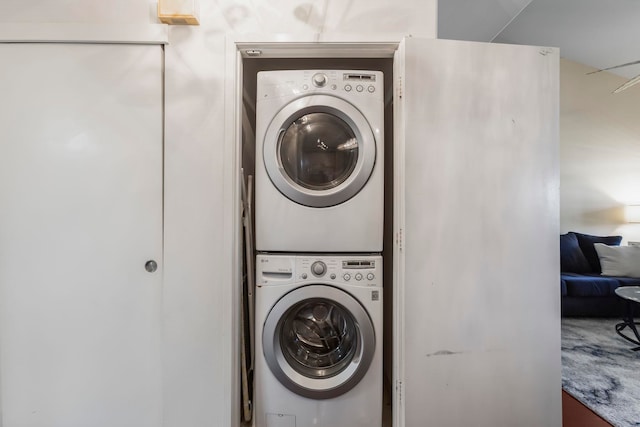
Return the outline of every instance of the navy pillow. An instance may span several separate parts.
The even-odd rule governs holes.
[[[580,248],[578,240],[574,233],[568,232],[570,233],[560,235],[560,255],[561,271],[582,274],[591,272],[591,267],[587,259]]]
[[[594,246],[595,243],[603,243],[610,246],[619,246],[622,240],[622,236],[597,236],[578,233],[573,233],[576,235],[580,247],[590,266],[593,273],[601,274],[602,271],[598,255]]]

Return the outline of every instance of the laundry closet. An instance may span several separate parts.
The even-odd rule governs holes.
[[[114,2],[112,25],[100,25],[105,8],[77,8],[87,25],[37,24],[67,21],[57,2],[50,1],[29,26],[0,26],[0,47],[8,65],[1,68],[2,106],[0,253],[0,418],[4,426],[109,425],[235,427],[264,409],[257,427],[301,425],[309,413],[333,427],[380,419],[385,426],[557,426],[561,424],[558,272],[558,53],[556,49],[439,40],[377,34],[399,11],[416,17],[401,15],[395,31],[425,31],[435,37],[435,3],[417,1],[380,8],[373,2],[331,4],[327,13],[348,19],[302,36],[237,37],[219,30],[217,17],[228,9],[210,8],[201,29],[148,26],[148,2],[138,2],[132,26],[121,25],[120,10],[130,11],[130,1]],[[360,123],[360,136],[343,125],[340,168],[349,176],[354,143],[365,142],[367,125],[382,146],[383,173],[375,176],[379,151],[368,179],[383,177],[383,248],[295,248],[243,247],[242,210],[259,216],[253,195],[256,155],[255,139],[258,73],[287,69],[312,71],[295,87],[359,93],[383,101],[382,126],[342,117],[346,125]],[[303,352],[288,340],[262,340],[280,329],[294,330],[311,347],[337,342],[304,333],[311,317],[344,337],[340,352],[316,358],[298,371],[287,370]],[[242,318],[243,304],[252,308],[256,293],[251,285],[242,293],[242,266],[264,288],[272,286],[261,311]],[[289,29],[299,10],[292,4],[282,22],[265,18],[261,30],[270,34]],[[250,368],[262,356],[262,372],[274,375],[253,389]],[[301,293],[321,285],[335,307]],[[316,137],[314,158],[325,158],[332,141]],[[316,185],[323,174],[309,170],[300,176],[305,185]],[[370,36],[333,36],[338,25]],[[330,108],[304,122],[326,125]],[[333,385],[313,388],[324,372]],[[254,29],[255,20],[247,19],[242,30]],[[262,387],[281,390],[267,398]],[[254,360],[241,354],[252,347]]]
[[[267,37],[231,42],[228,72],[234,82],[234,99],[226,103],[236,111],[235,137],[248,222],[256,226],[244,234],[245,278],[257,274],[244,285],[242,417],[257,427],[274,426],[558,425],[560,412],[559,359],[559,303],[554,289],[557,216],[558,55],[555,49],[410,38],[332,41],[275,41]],[[365,163],[369,140],[384,144],[372,163],[383,168],[381,213],[372,201],[371,212],[340,210],[340,203],[357,202],[358,190],[325,203],[317,196],[328,182],[346,182],[348,174]],[[351,246],[361,224],[374,219],[382,213],[384,242],[380,252],[375,245]],[[381,93],[383,131],[373,139],[360,129],[376,134],[377,122],[366,100],[360,108],[350,93],[366,95]],[[339,172],[317,183],[313,169],[327,160]],[[356,145],[361,157],[357,166],[349,166],[341,158]],[[385,303],[380,313],[369,305],[379,296]],[[376,233],[375,223],[362,227]]]
[[[385,208],[386,181],[391,182],[392,172],[392,138],[392,60],[388,58],[260,58],[262,53],[256,50],[243,63],[243,171],[247,189],[256,188],[251,203],[254,222],[256,258],[255,291],[247,284],[255,302],[255,317],[248,306],[246,318],[255,325],[255,334],[247,333],[247,341],[253,340],[255,351],[253,376],[255,387],[248,383],[257,425],[285,424],[310,425],[316,420],[327,425],[382,425],[383,383],[387,386],[387,417],[391,416],[391,359],[387,358],[388,374],[383,380],[383,348],[392,349],[391,339],[385,346],[383,336],[391,337],[391,321],[386,322],[387,333],[383,333],[383,318],[391,319],[391,275],[385,288],[383,272],[391,270],[391,229],[383,224],[392,224],[390,204]]]

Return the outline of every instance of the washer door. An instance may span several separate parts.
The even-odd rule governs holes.
[[[361,112],[351,104],[339,98],[326,95],[313,95],[297,99],[280,110],[270,124],[265,135],[263,150],[265,168],[271,180],[281,193],[296,203],[312,207],[329,207],[345,202],[355,195],[364,187],[374,168],[376,157],[376,144],[375,137],[368,122]]]
[[[349,391],[363,378],[371,363],[375,349],[375,334],[373,325],[366,311],[354,297],[339,289],[325,285],[309,285],[289,292],[276,303],[265,320],[262,339],[265,359],[272,372],[284,386],[296,394],[315,399],[333,398]]]

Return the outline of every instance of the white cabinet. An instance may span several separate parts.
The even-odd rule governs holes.
[[[5,426],[60,427],[110,426],[159,427],[162,419],[161,308],[162,282],[162,222],[163,54],[160,46],[60,44],[0,44],[0,130],[0,344],[0,387],[1,421]],[[156,272],[147,272],[144,264],[151,259],[159,264]]]
[[[399,426],[561,426],[559,266],[558,247],[558,51],[549,48],[406,38],[396,54],[396,104],[395,215],[398,246],[395,250],[396,286],[396,377],[398,384]]]

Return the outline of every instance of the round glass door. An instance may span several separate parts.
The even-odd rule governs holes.
[[[364,187],[374,168],[376,159],[376,140],[367,120],[353,105],[339,98],[325,95],[315,95],[300,98],[284,107],[274,118],[268,127],[263,144],[263,156],[265,167],[270,179],[282,194],[297,203],[312,207],[327,207],[342,203],[354,196]]]
[[[335,188],[347,180],[355,168],[358,158],[358,140],[352,128],[343,119],[328,113],[316,112],[303,115],[292,122],[282,134],[279,144],[279,158],[285,172],[294,183],[307,189],[321,191]]]
[[[265,322],[262,339],[265,358],[272,372],[282,384],[292,391],[303,396],[319,399],[336,397],[353,388],[365,374],[371,362],[375,348],[375,334],[371,320],[362,305],[349,294],[334,287],[322,285],[310,285],[295,290],[287,294],[274,305]]]
[[[356,324],[352,316],[341,306],[335,302],[320,298],[312,298],[296,304],[283,316],[280,327],[280,346],[285,358],[291,367],[299,373],[309,378],[324,378],[334,376],[345,369],[357,353],[359,342],[359,338]]]

